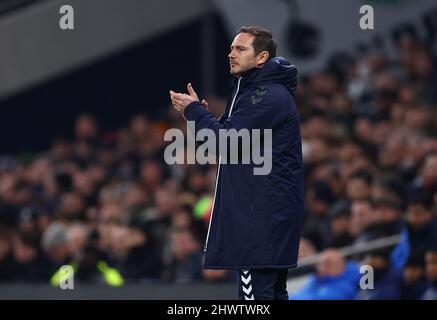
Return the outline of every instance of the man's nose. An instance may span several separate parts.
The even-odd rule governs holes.
[[[234,52],[233,50],[231,51],[230,52],[228,55],[229,58],[234,58],[235,57]]]

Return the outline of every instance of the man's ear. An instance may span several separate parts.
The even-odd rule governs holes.
[[[258,54],[257,64],[259,68],[260,67],[264,65],[267,61],[269,57],[269,55],[268,51],[263,51]]]

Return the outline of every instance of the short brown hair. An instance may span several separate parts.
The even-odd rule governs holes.
[[[254,36],[255,38],[252,44],[256,55],[263,51],[267,51],[269,54],[269,59],[275,57],[276,55],[277,44],[275,42],[272,37],[272,33],[266,29],[256,26],[252,26],[248,27],[242,26],[237,32],[237,34],[242,33],[248,33]]]

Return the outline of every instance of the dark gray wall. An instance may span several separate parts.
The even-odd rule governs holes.
[[[203,0],[186,0],[182,1],[164,0],[73,0],[66,1],[52,0],[43,2],[3,16],[0,21],[0,98],[26,88],[40,81],[49,79],[62,73],[85,64],[89,63],[146,39],[158,36],[173,28],[199,17],[206,9]],[[59,21],[61,17],[59,10],[62,4],[69,4],[74,8],[75,18],[75,30],[60,30]]]

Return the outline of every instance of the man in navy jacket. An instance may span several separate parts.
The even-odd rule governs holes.
[[[173,105],[189,121],[195,121],[196,132],[202,129],[213,130],[218,140],[220,130],[236,129],[261,130],[270,129],[272,134],[271,157],[271,171],[264,175],[256,175],[253,170],[257,165],[253,163],[224,164],[220,155],[211,220],[205,246],[204,269],[239,269],[239,299],[288,299],[286,283],[288,269],[296,267],[299,243],[303,220],[304,188],[304,177],[301,146],[300,120],[294,99],[294,92],[297,85],[297,68],[282,57],[276,57],[276,45],[270,32],[260,27],[242,27],[232,43],[229,54],[230,64],[230,72],[233,76],[233,91],[229,98],[225,113],[217,120],[205,107],[206,101],[200,102],[192,86],[188,83],[188,94],[169,91]]]

